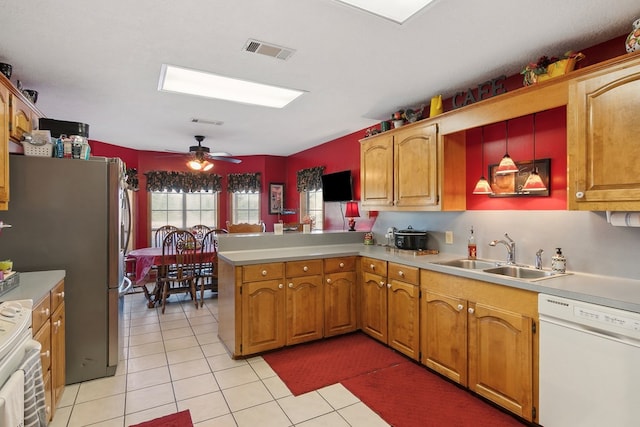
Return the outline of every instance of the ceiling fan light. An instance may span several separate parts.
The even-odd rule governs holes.
[[[546,191],[547,189],[538,172],[536,167],[530,174],[527,179],[521,191],[531,192],[535,192]]]
[[[473,194],[479,195],[483,195],[492,194],[493,192],[491,188],[489,183],[483,175],[477,182],[473,191]]]
[[[496,169],[495,174],[499,175],[503,175],[512,173],[516,173],[519,171],[518,168],[508,153],[505,153],[498,166]]]

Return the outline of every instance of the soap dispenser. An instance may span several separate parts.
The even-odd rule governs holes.
[[[552,258],[551,267],[553,272],[560,273],[565,273],[566,271],[566,259],[564,255],[562,253],[561,248],[556,248],[556,252]]]
[[[473,226],[472,225],[470,232],[470,234],[468,238],[468,259],[473,260],[475,260],[477,256],[477,247],[474,234]]]

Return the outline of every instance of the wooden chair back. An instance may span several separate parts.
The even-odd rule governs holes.
[[[198,241],[201,241],[206,233],[211,230],[208,226],[201,224],[191,226],[190,231]]]
[[[179,229],[175,226],[171,225],[164,225],[156,230],[155,232],[154,239],[154,246],[157,247],[162,247],[165,237],[170,233]]]
[[[227,221],[227,229],[229,233],[248,233],[265,232],[265,225],[262,221],[257,224],[241,223],[233,224]]]
[[[162,313],[165,312],[166,301],[168,296],[172,294],[188,292],[194,301],[196,308],[198,307],[196,292],[197,270],[197,261],[200,255],[200,244],[190,232],[186,230],[177,230],[168,234],[164,239],[162,245],[162,258],[161,265],[158,266],[157,281],[157,287],[161,297],[162,305]]]
[[[227,233],[225,229],[213,229],[206,233],[201,241],[201,253],[198,266],[198,280],[200,292],[200,308],[204,303],[204,294],[207,289],[217,293],[218,291],[218,261],[217,254],[218,246],[217,235]]]

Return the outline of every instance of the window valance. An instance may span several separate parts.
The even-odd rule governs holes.
[[[125,172],[125,177],[126,185],[127,189],[134,191],[138,191],[139,189],[138,172],[136,168],[127,168]]]
[[[261,173],[244,173],[240,174],[228,174],[227,177],[228,181],[227,190],[229,193],[242,192],[255,193],[259,193],[262,191],[261,180]]]
[[[323,166],[315,167],[301,170],[297,172],[297,188],[298,192],[313,191],[317,190],[322,189],[322,182],[321,177],[325,169],[324,165]]]
[[[158,171],[150,171],[144,174],[147,178],[146,191],[167,191],[186,192],[205,191],[218,192],[222,190],[221,180],[222,176],[215,174],[183,172]]]

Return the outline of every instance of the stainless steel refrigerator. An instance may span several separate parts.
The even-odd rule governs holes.
[[[66,355],[66,384],[114,375],[123,347],[123,297],[131,283],[124,277],[123,252],[128,238],[125,234],[128,211],[127,193],[124,189],[124,165],[120,159],[102,158],[97,157],[86,160],[34,157],[12,154],[10,158],[10,192],[9,211],[0,211],[0,220],[12,226],[3,230],[0,239],[0,259],[12,259],[14,271],[22,272],[65,269]]]

